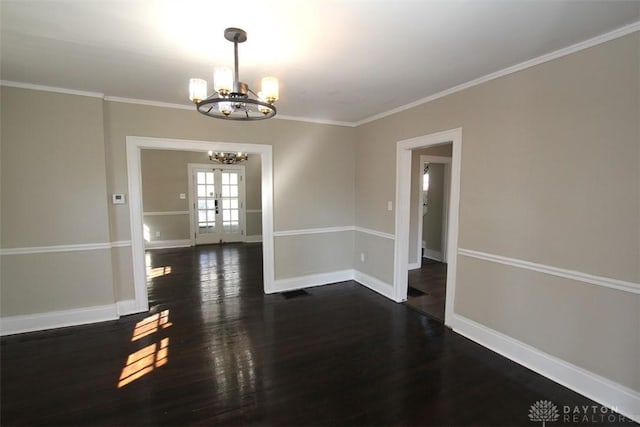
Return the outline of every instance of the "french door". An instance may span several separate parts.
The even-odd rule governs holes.
[[[205,244],[244,241],[245,216],[245,198],[244,165],[228,165],[217,167],[213,167],[205,165],[189,165],[191,180],[191,190],[192,202],[191,206],[192,228],[195,244]]]

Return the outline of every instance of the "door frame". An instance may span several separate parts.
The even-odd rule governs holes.
[[[459,211],[461,164],[462,142],[462,127],[399,141],[397,142],[396,151],[396,182],[394,260],[393,296],[395,301],[400,302],[407,300],[408,280],[408,263],[410,224],[411,166],[412,150],[445,144],[452,143],[451,173],[451,183],[449,201],[447,252],[448,267],[446,284],[445,325],[450,327],[453,318],[454,308],[458,243]]]
[[[150,149],[203,152],[214,151],[246,152],[250,154],[259,154],[261,158],[262,218],[263,254],[263,267],[264,293],[271,293],[275,291],[274,245],[273,226],[273,176],[272,145],[258,144],[204,141],[149,137],[126,136],[127,181],[129,196],[129,211],[131,242],[131,251],[133,271],[135,302],[136,312],[149,311],[146,283],[145,252],[143,232],[142,187],[141,164],[141,149]]]
[[[450,189],[451,157],[424,155],[420,155],[420,170],[422,175],[425,163],[444,164],[443,201],[442,239],[441,262],[446,263],[447,259],[446,248],[447,248],[448,226],[449,198]],[[421,190],[419,195],[418,216],[417,264],[416,268],[420,268],[422,255],[423,214],[424,194],[421,183],[420,186]]]
[[[221,164],[187,163],[188,175],[188,197],[190,221],[190,245],[195,247],[196,243],[195,234],[196,229],[195,220],[195,204],[193,181],[193,173],[194,169],[217,169],[242,170],[243,174],[243,181],[241,186],[241,190],[243,194],[244,205],[241,209],[240,219],[240,223],[243,234],[242,235],[242,242],[246,241],[246,170],[245,165],[239,164]]]

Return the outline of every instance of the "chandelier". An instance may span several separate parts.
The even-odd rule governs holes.
[[[210,161],[216,161],[220,163],[227,164],[235,164],[239,162],[246,161],[248,158],[248,154],[240,152],[235,153],[229,152],[217,152],[209,151],[208,153]]]
[[[240,120],[249,121],[267,119],[276,115],[276,109],[274,103],[279,97],[279,91],[278,80],[274,77],[266,77],[262,79],[262,91],[257,94],[250,89],[246,83],[239,81],[238,64],[238,44],[247,41],[247,35],[244,30],[236,28],[227,28],[224,33],[225,38],[234,43],[234,74],[228,67],[215,67],[214,72],[214,93],[209,96],[207,90],[207,83],[204,79],[191,78],[189,84],[189,99],[195,103],[198,112],[211,117],[229,120]]]

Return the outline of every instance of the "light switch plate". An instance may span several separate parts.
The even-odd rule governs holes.
[[[186,193],[179,193],[179,199],[186,199]]]
[[[388,211],[392,211],[393,209],[393,205],[392,201],[388,201],[387,204],[387,209]]]

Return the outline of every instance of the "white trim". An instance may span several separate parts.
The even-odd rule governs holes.
[[[119,247],[131,246],[131,241],[113,241],[115,242],[99,243],[76,244],[64,245],[58,245],[34,247],[4,248],[0,249],[0,255],[13,255],[36,254],[48,253],[69,252],[109,249]]]
[[[419,161],[420,177],[422,177],[425,163],[445,164],[443,175],[444,179],[443,186],[443,217],[441,226],[442,232],[442,250],[446,251],[447,228],[448,196],[449,190],[448,186],[450,179],[447,179],[450,172],[451,157],[442,156],[421,155]],[[422,188],[422,181],[420,181],[420,190],[418,195],[419,201],[417,208],[417,218],[418,224],[417,237],[417,242],[422,242],[422,245],[417,244],[417,263],[419,266],[413,268],[419,268],[421,265],[421,259],[423,256],[422,248],[426,250],[423,239],[423,216],[424,192]],[[440,254],[438,260],[443,261]],[[410,264],[410,270],[412,265]]]
[[[145,242],[145,249],[158,249],[179,248],[188,247],[192,246],[190,239],[184,239],[180,240],[159,240],[155,241]]]
[[[408,280],[407,272],[408,268],[411,179],[411,170],[412,150],[432,146],[448,143],[452,143],[452,160],[448,226],[447,258],[449,263],[447,270],[445,312],[445,325],[449,326],[453,315],[455,292],[458,239],[460,186],[462,143],[462,128],[450,130],[417,137],[397,142],[396,153],[396,182],[394,262],[394,300],[399,302],[407,300]]]
[[[379,237],[388,239],[393,240],[395,239],[395,235],[388,233],[383,232],[362,227],[356,226],[352,228],[356,231],[364,233]]]
[[[143,216],[163,216],[182,215],[188,215],[191,213],[188,211],[164,211],[160,212],[143,212]]]
[[[568,362],[546,353],[524,343],[455,313],[451,323],[454,331],[505,357],[593,400],[605,406],[613,409],[619,413],[640,423],[640,393]]]
[[[565,269],[502,256],[471,250],[460,248],[457,254],[469,257],[533,271],[581,282],[628,292],[635,294],[640,294],[640,283],[626,281]]]
[[[260,154],[262,175],[261,182],[262,200],[263,266],[264,289],[265,293],[271,293],[274,285],[274,271],[273,202],[273,176],[272,145],[188,140],[149,137],[127,136],[126,141],[128,190],[129,194],[129,207],[135,296],[137,309],[143,311],[148,310],[144,256],[143,219],[141,175],[141,149],[154,149],[205,152],[210,150],[217,151],[239,151]]]
[[[59,311],[4,317],[0,318],[0,335],[7,335],[80,325],[119,319],[116,303],[107,305],[89,307]]]
[[[0,80],[0,86],[12,87],[16,88],[41,91],[58,93],[72,95],[81,96],[104,99],[104,93],[85,91],[55,87],[34,84],[12,81]]]
[[[423,257],[438,261],[443,262],[442,256],[442,252],[433,250],[426,248],[424,248],[424,253]]]
[[[552,52],[520,63],[486,75],[461,84],[396,108],[366,118],[354,123],[355,127],[363,125],[388,116],[413,108],[481,84],[502,77],[569,55],[598,45],[627,35],[640,30],[640,21],[595,37]]]
[[[148,100],[128,98],[123,97],[109,96],[104,96],[104,100],[110,102],[124,103],[157,107],[187,110],[194,110],[195,112],[195,107],[193,105],[179,104]]]
[[[393,286],[381,280],[366,274],[355,269],[353,275],[353,280],[366,287],[392,300],[395,300],[394,295]]]
[[[129,315],[138,313],[142,312],[137,307],[135,299],[130,300],[124,300],[116,302],[117,312],[119,316]]]
[[[331,272],[315,274],[275,280],[274,285],[268,293],[275,293],[317,286],[330,284],[353,280],[353,270],[343,270]]]
[[[358,125],[354,122],[349,122],[339,121],[324,119],[318,119],[302,117],[291,116],[283,115],[275,115],[274,119],[286,120],[291,121],[297,121],[301,122],[321,124],[338,126],[349,127],[355,127]]]
[[[245,237],[245,243],[253,243],[262,242],[262,235],[250,235]]]
[[[56,245],[52,246],[31,247],[13,248],[2,248],[0,254],[3,255],[12,255],[35,254],[48,253],[67,252],[84,251],[110,249],[112,247],[111,243],[89,243],[85,244]]]
[[[421,267],[421,262],[419,261],[420,262],[410,263],[408,265],[408,270],[413,270],[422,268]]]
[[[286,230],[280,231],[276,231],[272,234],[276,237],[295,236],[302,235],[319,234],[340,232],[351,231],[355,230],[353,226],[340,226],[338,227],[327,227],[308,229]]]
[[[246,209],[246,213],[249,214],[263,213],[262,212],[262,210],[260,209]]]
[[[286,230],[273,232],[275,237],[293,236],[302,235],[318,234],[339,232],[354,231],[360,232],[387,239],[394,240],[395,236],[392,234],[357,226],[340,226],[338,227],[323,227],[308,229]]]

